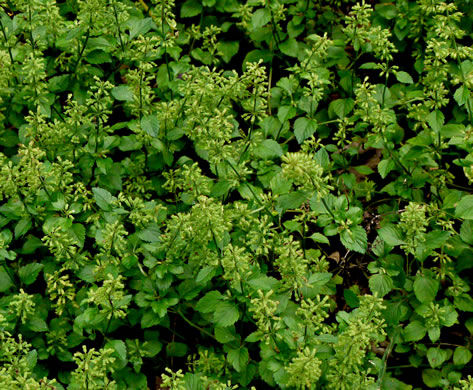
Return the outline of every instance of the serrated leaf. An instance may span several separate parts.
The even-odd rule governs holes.
[[[217,341],[223,344],[224,344],[228,343],[237,339],[235,333],[235,328],[233,327],[216,327],[214,330],[215,337]]]
[[[83,247],[85,240],[86,231],[84,226],[81,224],[76,223],[72,225],[70,229],[68,231],[69,233],[76,242],[77,245],[81,248]]]
[[[454,297],[454,306],[458,309],[462,311],[471,312],[473,312],[473,299],[469,294],[463,293],[461,295],[457,296]]]
[[[245,368],[249,361],[249,354],[247,348],[243,347],[242,347],[238,349],[234,349],[229,351],[227,356],[229,361],[237,372],[240,372]]]
[[[14,285],[9,275],[5,270],[4,267],[0,267],[0,292],[4,292]]]
[[[396,74],[396,79],[400,82],[406,84],[411,84],[414,82],[411,76],[406,72],[402,71],[398,71]]]
[[[393,289],[394,285],[392,278],[388,275],[383,273],[379,273],[374,275],[370,277],[369,282],[370,289],[373,293],[377,293],[378,297],[383,297]]]
[[[378,167],[378,171],[380,175],[383,179],[395,168],[395,164],[393,160],[391,159],[385,159],[380,161],[377,167]]]
[[[15,238],[17,239],[21,237],[31,229],[32,225],[32,221],[30,217],[24,217],[16,224],[14,232],[15,234]]]
[[[353,110],[355,102],[352,98],[348,98],[344,99],[338,99],[331,102],[329,106],[329,113],[332,112],[334,113],[341,119],[345,117]]]
[[[43,269],[44,265],[39,263],[31,263],[21,267],[18,272],[21,281],[26,285],[28,285],[34,283],[34,282],[38,276],[40,271]]]
[[[95,49],[97,50],[93,50],[86,55],[86,61],[90,63],[91,64],[99,64],[108,63],[112,62],[110,55],[106,52],[100,49]]]
[[[202,298],[197,302],[195,309],[200,312],[203,313],[209,313],[214,311],[219,303],[224,299],[223,295],[218,291],[210,291]]]
[[[473,221],[469,220],[465,220],[462,224],[460,230],[460,236],[463,241],[468,244],[473,245]]]
[[[127,348],[125,343],[121,340],[111,340],[107,342],[107,345],[114,349],[118,356],[120,360],[125,361],[126,361],[127,355]]]
[[[458,203],[455,209],[455,215],[456,217],[465,219],[469,220],[473,220],[473,195],[467,195],[462,197],[460,201]]]
[[[152,243],[157,242],[160,240],[160,231],[159,226],[155,223],[148,225],[145,229],[138,231],[138,236],[141,240]]]
[[[130,19],[127,23],[130,27],[130,39],[132,39],[139,35],[143,35],[153,28],[154,23],[151,17],[142,19],[138,18],[130,18]]]
[[[427,116],[427,122],[432,129],[433,129],[436,134],[440,133],[440,132],[445,120],[445,118],[443,114],[440,110],[436,110],[432,112]]]
[[[260,290],[264,291],[275,290],[279,282],[278,280],[272,277],[264,275],[248,280],[248,284],[256,290]]]
[[[220,41],[217,43],[217,47],[220,52],[221,52],[223,60],[227,63],[229,63],[234,56],[238,53],[239,49],[239,42],[237,41]]]
[[[297,57],[299,52],[299,45],[296,39],[294,38],[290,38],[280,44],[279,47],[280,51],[284,54],[290,57]]]
[[[294,134],[299,144],[302,144],[303,141],[309,138],[316,132],[318,125],[316,119],[311,119],[304,117],[299,117],[294,123]]]
[[[115,87],[111,90],[111,94],[116,100],[123,101],[132,102],[133,100],[133,93],[131,89],[130,89],[128,85],[122,85]]]
[[[390,224],[385,226],[381,228],[377,231],[382,240],[389,245],[393,247],[399,245],[406,243],[403,239],[400,229],[395,226]]]
[[[422,274],[417,274],[414,283],[413,287],[416,298],[422,303],[428,303],[434,300],[438,290],[439,286],[439,282],[429,277],[421,275]]]
[[[465,88],[463,85],[457,89],[454,94],[454,98],[456,102],[457,102],[459,106],[463,106],[468,100],[470,96],[470,92],[468,88]]]
[[[187,0],[182,6],[180,12],[180,13],[181,18],[186,18],[193,17],[198,15],[202,12],[203,8],[199,1],[195,0]]]
[[[283,153],[282,147],[274,140],[270,139],[265,139],[261,144],[256,147],[255,151],[258,156],[265,160],[267,159],[271,159],[281,157]]]
[[[360,226],[356,226],[349,229],[343,230],[340,234],[340,239],[343,245],[348,249],[362,254],[366,253],[367,247],[368,247],[366,231]]]
[[[455,349],[453,356],[453,361],[455,365],[466,365],[472,358],[472,353],[468,348],[461,346],[460,346]]]
[[[431,388],[435,388],[441,385],[442,375],[440,371],[433,369],[424,369],[422,372],[422,378],[425,384],[426,385]]]
[[[111,211],[112,207],[111,202],[116,200],[116,198],[112,196],[110,192],[106,190],[101,188],[95,187],[96,188],[92,188],[92,189],[96,203],[99,207],[100,208],[105,211]]]
[[[34,332],[47,332],[49,329],[47,324],[46,321],[39,317],[35,316],[27,320],[25,324],[28,329]]]
[[[186,344],[178,342],[172,342],[167,345],[166,350],[167,356],[172,357],[182,357],[186,356],[188,352],[188,348]]]
[[[159,132],[159,127],[160,129],[159,122],[157,116],[152,114],[153,115],[148,115],[144,116],[141,120],[141,126],[144,132],[151,136],[151,137],[155,138],[158,136]]]
[[[434,368],[441,366],[446,360],[448,357],[448,353],[447,351],[440,348],[429,348],[427,352],[427,358],[431,367]]]
[[[213,320],[217,326],[226,327],[232,325],[237,321],[239,317],[239,313],[237,305],[229,302],[219,302],[216,307],[213,316]]]
[[[266,8],[258,8],[253,14],[251,19],[252,29],[256,29],[264,26],[271,21],[271,16],[270,11]]]
[[[403,329],[404,340],[409,342],[410,341],[418,341],[425,337],[427,330],[423,324],[419,321],[416,320],[411,322]]]
[[[310,238],[315,242],[323,243],[328,244],[329,244],[329,239],[324,235],[320,233],[314,233],[308,238]]]
[[[289,209],[295,209],[301,206],[303,202],[307,200],[310,194],[305,191],[294,191],[288,194],[284,194],[279,197],[277,203],[277,207],[278,211],[283,212]]]

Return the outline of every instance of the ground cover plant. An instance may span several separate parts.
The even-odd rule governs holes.
[[[288,0],[141,0],[137,2],[113,0],[0,0],[0,387],[7,389],[272,389],[472,389],[473,300],[471,296],[473,259],[473,30],[473,5],[467,1],[432,0],[371,2]]]

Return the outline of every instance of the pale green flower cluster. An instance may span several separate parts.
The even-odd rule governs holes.
[[[313,389],[322,374],[322,368],[321,370],[322,361],[316,357],[316,349],[312,349],[307,347],[298,351],[296,357],[293,358],[285,370],[290,374],[287,384],[289,386],[293,386],[298,389]]]
[[[311,191],[315,191],[319,198],[326,196],[332,187],[328,183],[330,176],[329,174],[324,174],[324,170],[315,160],[313,155],[311,154],[300,152],[295,152],[291,153],[287,153],[282,156],[282,172],[285,177],[293,181],[294,184],[302,190]]]
[[[116,383],[108,377],[109,374],[114,372],[113,364],[116,359],[113,355],[115,350],[109,348],[100,350],[98,351],[93,348],[87,350],[86,346],[83,346],[82,351],[84,352],[76,352],[73,356],[73,360],[78,366],[71,374],[71,383],[68,388],[72,390],[81,390],[85,389],[92,390],[116,390],[117,388]]]
[[[399,226],[406,236],[406,244],[401,245],[401,248],[407,253],[414,254],[419,243],[425,241],[424,233],[426,232],[426,228],[428,224],[428,220],[426,216],[426,206],[413,202],[409,202],[404,211],[401,213]]]
[[[0,331],[0,386],[2,389],[21,390],[50,390],[55,389],[56,380],[50,380],[46,378],[38,379],[34,379],[33,371],[35,364],[36,351],[30,350],[31,346],[28,342],[24,342],[21,334],[18,335],[18,342],[9,332]]]
[[[91,303],[99,307],[99,312],[108,319],[115,318],[122,318],[126,317],[126,310],[131,300],[132,295],[125,295],[124,288],[125,286],[122,280],[126,279],[123,276],[119,275],[115,278],[112,274],[108,274],[101,287],[94,287],[88,290],[88,297],[83,302]]]

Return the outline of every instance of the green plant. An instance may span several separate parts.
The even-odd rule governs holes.
[[[468,272],[473,266],[473,182],[471,6],[467,2],[436,0],[381,2],[286,0],[155,0],[151,1],[84,0],[56,3],[46,0],[0,0],[0,293],[0,384],[15,389],[234,389],[238,388],[353,389],[471,388],[472,282]]]

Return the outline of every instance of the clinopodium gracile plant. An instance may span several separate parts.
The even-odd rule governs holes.
[[[318,389],[343,390],[472,389],[473,301],[471,294],[473,258],[473,5],[470,1],[430,0],[361,1],[345,0],[62,0],[0,0],[0,388],[16,390],[57,389]]]

